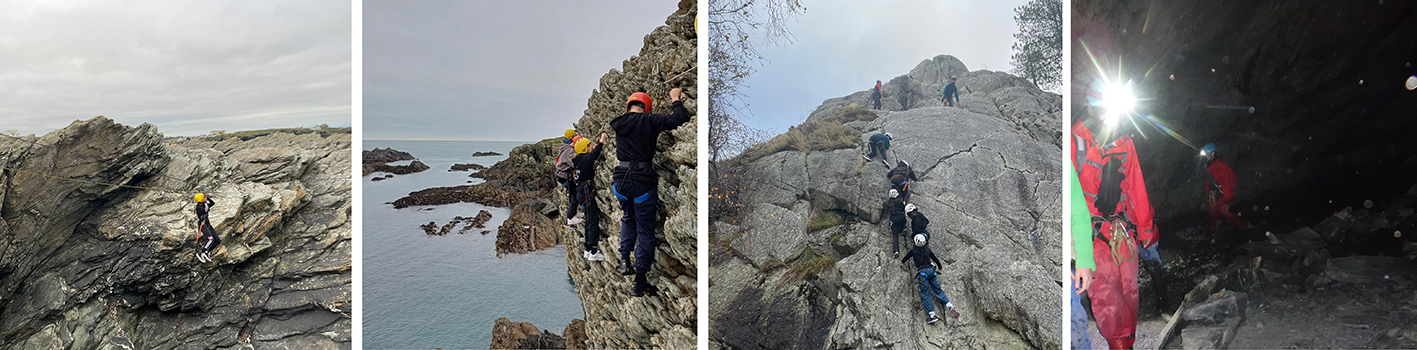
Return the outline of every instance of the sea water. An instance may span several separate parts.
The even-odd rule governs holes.
[[[489,348],[494,321],[500,317],[527,322],[559,334],[573,318],[584,318],[584,312],[568,274],[563,246],[525,254],[509,254],[498,259],[495,250],[496,230],[510,214],[510,208],[492,207],[474,203],[463,203],[395,209],[389,203],[412,192],[428,188],[481,183],[482,179],[470,178],[470,171],[447,171],[455,163],[472,163],[491,166],[507,156],[471,157],[475,151],[490,151],[508,154],[512,148],[525,142],[425,141],[387,141],[367,140],[362,144],[365,150],[388,147],[411,153],[431,169],[375,182],[370,179],[387,173],[376,173],[363,177],[363,244],[362,248],[363,344],[365,348]],[[474,228],[460,235],[461,225],[444,236],[429,236],[418,226],[432,222],[440,227],[457,216],[472,217],[485,208],[494,216],[483,229]]]

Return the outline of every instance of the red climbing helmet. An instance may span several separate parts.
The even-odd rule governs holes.
[[[952,82],[953,81],[957,80],[957,76],[953,76],[953,74],[950,78]]]
[[[645,111],[648,112],[652,111],[652,99],[647,93],[643,92],[636,92],[630,96],[626,104],[627,112],[629,109],[630,104],[637,101],[643,103],[645,106]]]

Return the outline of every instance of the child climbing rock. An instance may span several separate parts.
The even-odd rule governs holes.
[[[594,170],[596,163],[600,158],[603,143],[607,135],[602,132],[595,145],[590,145],[590,139],[581,138],[574,144],[576,155],[573,160],[577,173],[575,177],[576,184],[574,185],[579,191],[571,207],[580,206],[585,219],[584,251],[582,256],[589,261],[604,261],[606,257],[599,251],[598,244],[600,237],[599,219],[601,214],[594,198],[595,194]]]
[[[914,237],[914,247],[900,262],[905,263],[913,259],[917,270],[916,279],[919,287],[924,309],[928,314],[927,323],[933,323],[939,320],[934,310],[934,297],[944,302],[952,317],[959,317],[958,313],[941,288],[937,276],[934,266],[943,266],[927,245],[926,235],[917,233]]]
[[[197,204],[194,210],[197,216],[198,226],[198,238],[199,250],[196,256],[198,260],[204,263],[210,263],[210,252],[220,246],[221,240],[210,223],[209,218],[209,212],[211,207],[215,205],[214,200],[210,198],[203,193],[198,193],[194,197]]]

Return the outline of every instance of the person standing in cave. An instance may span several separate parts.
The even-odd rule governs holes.
[[[1093,316],[1097,320],[1099,331],[1112,349],[1131,349],[1134,343],[1139,301],[1138,284],[1138,248],[1152,248],[1160,240],[1153,223],[1154,211],[1149,201],[1137,151],[1130,136],[1125,134],[1110,140],[1113,126],[1104,126],[1103,132],[1094,134],[1082,120],[1077,120],[1072,127],[1072,162],[1087,202],[1092,224],[1092,243],[1096,264],[1093,283],[1087,288],[1092,304]]]
[[[688,122],[690,117],[680,98],[682,88],[672,88],[669,93],[672,103],[672,114],[662,115],[652,113],[652,98],[645,92],[636,92],[627,99],[625,113],[610,120],[609,124],[616,133],[616,155],[620,164],[613,172],[612,192],[619,202],[623,213],[621,224],[621,263],[617,271],[623,275],[635,275],[631,295],[637,297],[657,294],[658,288],[649,283],[646,276],[653,264],[656,246],[655,229],[657,225],[657,207],[659,202],[657,190],[658,180],[652,161],[660,132],[674,129]],[[632,270],[630,256],[633,251],[635,258]]]
[[[199,193],[194,196],[196,203],[194,210],[197,217],[198,225],[198,237],[199,251],[196,255],[197,259],[204,263],[210,263],[210,252],[220,246],[221,240],[209,221],[209,214],[210,210],[215,204],[213,199],[203,193]]]
[[[927,244],[928,239],[926,234],[917,234],[913,237],[914,247],[900,260],[902,264],[914,259],[914,264],[917,269],[916,278],[922,301],[922,305],[928,315],[926,323],[933,324],[939,320],[934,307],[934,299],[938,299],[944,302],[947,309],[954,319],[960,315],[941,288],[936,268],[944,266]]]
[[[1202,149],[1201,155],[1207,167],[1206,177],[1204,181],[1204,190],[1206,195],[1209,212],[1209,231],[1212,236],[1212,241],[1218,236],[1219,223],[1224,220],[1241,229],[1248,228],[1249,224],[1241,218],[1230,212],[1229,207],[1235,200],[1235,193],[1238,184],[1238,180],[1230,165],[1218,156],[1216,144],[1208,143]]]
[[[601,214],[594,197],[596,189],[594,180],[596,163],[600,158],[603,143],[607,135],[602,132],[595,145],[591,145],[589,139],[585,138],[578,139],[573,148],[577,155],[573,159],[576,172],[574,185],[579,191],[572,206],[580,206],[582,215],[585,219],[584,248],[583,258],[589,261],[604,261],[605,257],[599,250],[598,244],[600,236],[599,218]]]
[[[555,163],[555,174],[558,184],[565,188],[568,198],[568,207],[566,213],[567,222],[566,226],[575,226],[584,220],[584,214],[578,215],[576,202],[577,192],[574,176],[575,172],[574,165],[572,160],[577,155],[574,144],[579,138],[574,129],[567,129],[559,149],[558,156]]]
[[[899,257],[899,238],[904,232],[906,227],[907,219],[905,212],[906,203],[898,190],[892,189],[888,193],[888,198],[883,206],[883,216],[888,217],[890,221],[889,232],[892,237],[892,241],[893,253],[895,257]]]
[[[951,76],[948,83],[944,87],[942,90],[942,102],[948,106],[953,107],[959,104],[959,97],[958,90],[956,86],[957,76]]]
[[[891,185],[891,188],[897,190],[901,195],[904,201],[909,201],[910,194],[908,186],[910,181],[918,181],[918,178],[908,163],[903,160],[898,160],[896,167],[889,170],[886,176]]]
[[[881,106],[881,100],[884,96],[882,88],[881,81],[878,80],[872,90],[871,99],[873,103],[873,109],[880,110]]]

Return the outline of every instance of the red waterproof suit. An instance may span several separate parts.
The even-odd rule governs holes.
[[[1123,162],[1121,170],[1125,177],[1121,184],[1122,195],[1116,210],[1135,226],[1135,233],[1114,250],[1105,240],[1097,238],[1098,230],[1094,230],[1093,250],[1097,269],[1094,274],[1095,279],[1088,290],[1093,312],[1100,332],[1112,348],[1131,348],[1135,333],[1139,299],[1137,279],[1138,275],[1137,243],[1155,244],[1158,239],[1153,222],[1153,209],[1150,204],[1134,144],[1127,135],[1104,146],[1093,145],[1093,133],[1079,121],[1072,128],[1071,154],[1090,213],[1095,218],[1103,217],[1094,204],[1101,182],[1101,173],[1105,160],[1102,155],[1115,156]],[[1111,232],[1113,222],[1101,222],[1099,232]]]
[[[1208,169],[1209,175],[1204,182],[1207,199],[1209,199],[1209,193],[1217,183],[1222,194],[1215,202],[1209,203],[1210,220],[1209,227],[1212,233],[1216,232],[1222,219],[1240,228],[1245,228],[1249,226],[1244,220],[1230,212],[1229,207],[1234,202],[1236,189],[1238,184],[1237,178],[1231,167],[1224,160],[1216,159],[1210,163]]]

